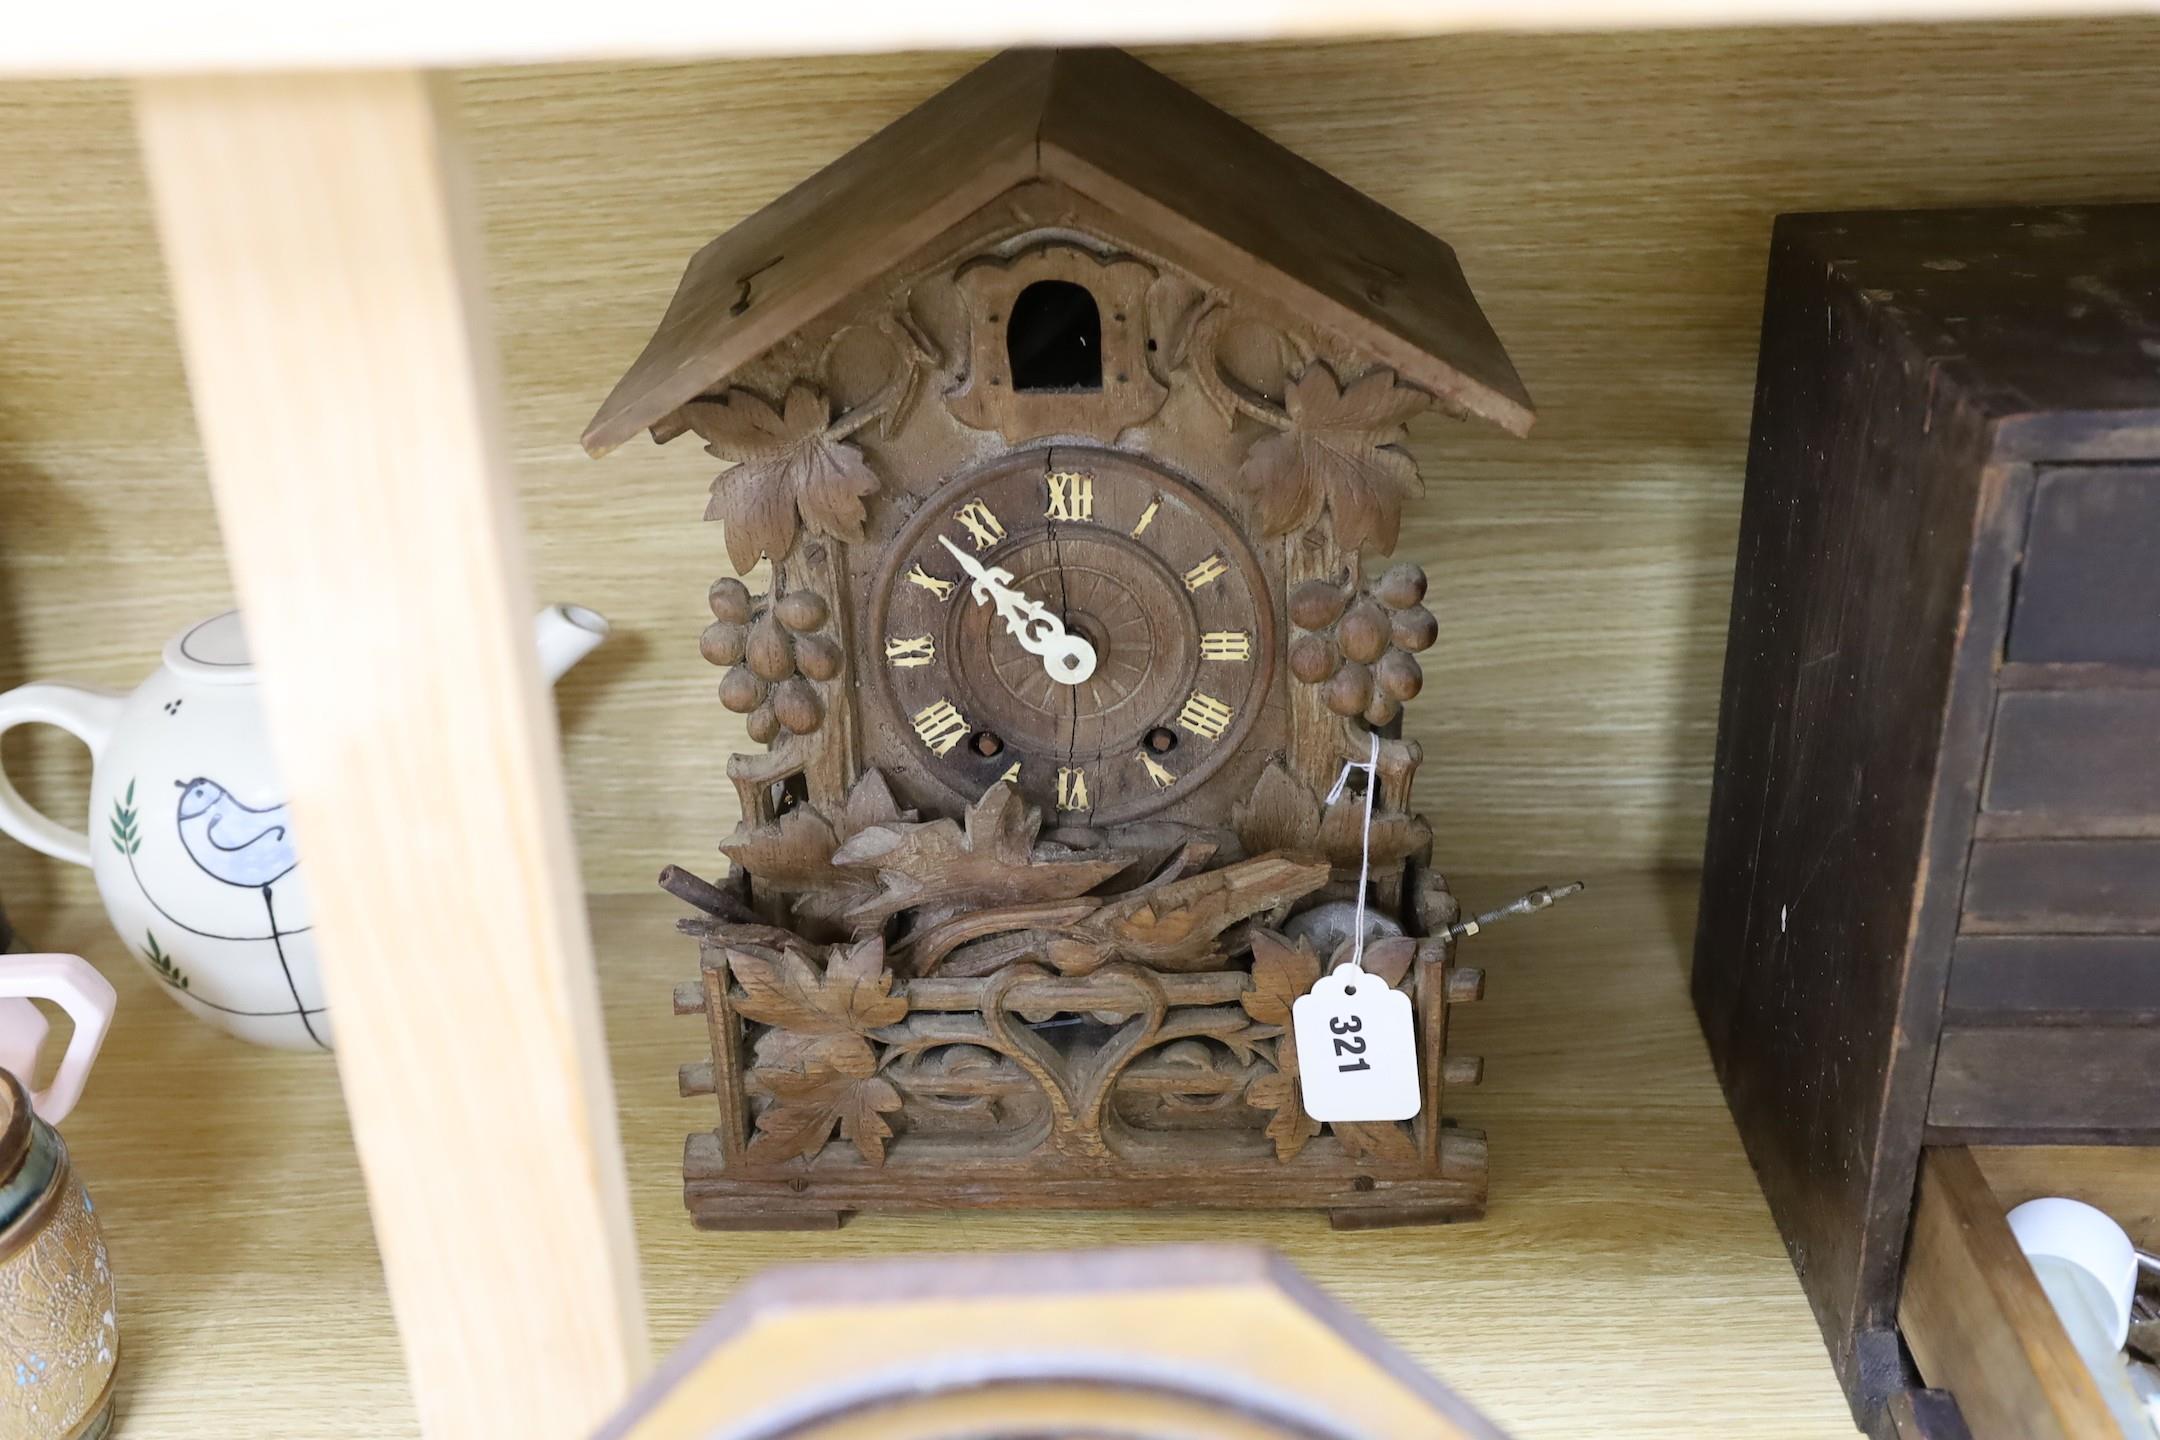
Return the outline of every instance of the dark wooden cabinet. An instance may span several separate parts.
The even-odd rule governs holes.
[[[1895,1320],[1920,1156],[1928,1144],[2151,1144],[2160,1140],[2160,205],[1785,216],[1774,233],[1693,979],[1695,1002],[1741,1132],[1861,1420],[1881,1428],[1888,1398],[1913,1384]]]

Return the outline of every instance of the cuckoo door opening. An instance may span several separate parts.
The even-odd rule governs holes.
[[[1041,280],[1026,286],[1014,300],[1007,326],[1007,347],[1013,387],[1016,392],[1090,392],[1102,389],[1101,318],[1095,299],[1083,285],[1061,280]]]

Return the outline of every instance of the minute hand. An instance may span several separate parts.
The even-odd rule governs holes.
[[[1056,614],[1014,587],[1014,576],[1002,568],[986,567],[941,535],[939,540],[974,581],[969,591],[978,604],[991,603],[1022,648],[1042,659],[1046,673],[1054,680],[1069,685],[1080,684],[1092,675],[1098,660],[1091,644],[1083,637],[1069,634]]]

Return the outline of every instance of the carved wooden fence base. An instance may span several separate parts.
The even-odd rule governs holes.
[[[1003,1208],[1268,1208],[1324,1210],[1338,1228],[1464,1220],[1483,1214],[1488,1169],[1484,1136],[1442,1119],[1447,1088],[1478,1083],[1479,1062],[1445,1052],[1449,1006],[1479,997],[1481,975],[1456,966],[1443,921],[1453,901],[1430,876],[1407,908],[1431,937],[1400,936],[1367,945],[1366,968],[1413,998],[1423,1104],[1414,1121],[1324,1125],[1303,1113],[1288,1009],[1324,968],[1309,943],[1256,927],[1199,972],[1164,971],[1121,958],[1097,963],[1036,941],[988,974],[903,976],[911,960],[889,964],[881,937],[818,947],[785,928],[737,914],[683,922],[701,945],[700,979],[677,989],[677,1013],[705,1015],[712,1058],[682,1067],[681,1093],[716,1097],[719,1123],[689,1136],[684,1155],[685,1202],[699,1226],[716,1229],[833,1227],[851,1212]]]

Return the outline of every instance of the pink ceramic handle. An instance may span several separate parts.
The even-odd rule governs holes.
[[[49,1124],[57,1124],[76,1105],[111,1024],[116,1006],[116,993],[112,985],[87,962],[73,955],[46,954],[0,957],[0,997],[47,999],[57,1004],[73,1019],[73,1036],[50,1087],[31,1095],[34,1112]]]

